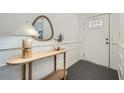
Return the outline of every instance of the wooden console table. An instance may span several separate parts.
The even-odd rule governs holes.
[[[62,49],[58,51],[54,50],[52,50],[41,52],[39,52],[33,53],[31,58],[27,58],[25,59],[20,56],[18,56],[12,59],[8,60],[7,61],[8,64],[13,65],[22,64],[22,70],[23,74],[22,77],[23,75],[22,79],[25,80],[26,78],[26,64],[29,64],[29,74],[28,72],[29,75],[28,76],[29,80],[32,80],[32,62],[36,61],[34,60],[42,59],[47,57],[54,56],[54,69],[53,73],[52,73],[44,78],[42,79],[47,80],[59,80],[63,79],[66,80],[66,72],[67,74],[66,69],[66,54],[67,50],[63,49]],[[56,62],[57,64],[57,55],[60,54],[64,54],[64,68],[59,70],[55,69],[57,68]]]

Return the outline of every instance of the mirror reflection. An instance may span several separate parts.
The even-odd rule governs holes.
[[[52,39],[53,35],[53,28],[51,22],[48,17],[44,16],[40,16],[38,17],[34,20],[33,25],[36,30],[40,35],[41,36],[35,37],[34,36],[35,39],[43,41],[47,41],[51,39]]]

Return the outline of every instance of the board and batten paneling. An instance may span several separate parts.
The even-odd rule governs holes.
[[[37,60],[37,61],[33,63],[33,79],[40,79],[40,78],[45,76],[50,73],[54,70],[53,57],[47,57],[49,58],[45,58],[41,60]],[[1,66],[0,69],[0,79],[21,79],[22,75],[21,77],[22,74],[21,69],[21,65],[8,65],[4,66]],[[81,50],[79,50],[80,46],[80,42],[71,42],[73,43],[66,44],[62,44],[62,47],[67,49],[68,50],[67,55],[67,67],[71,66],[73,64],[79,60],[80,60],[79,56],[80,57],[79,51]],[[11,50],[6,50],[0,51],[0,53],[3,59],[0,59],[0,60],[4,60],[5,63],[8,58],[11,58],[15,56],[20,54],[21,50],[19,49],[9,49]],[[47,46],[41,46],[33,47],[33,51],[42,51],[47,50],[53,48],[53,46],[49,45]],[[63,68],[63,57],[62,59],[63,55],[61,53],[59,56],[58,54],[57,63],[57,69],[59,69]]]
[[[64,41],[61,46],[64,48],[66,48],[68,50],[67,57],[67,67],[71,66],[73,64],[79,60],[80,54],[80,44],[81,44],[79,36],[79,23],[78,14],[68,14],[64,13],[60,14],[54,13],[45,14],[33,13],[22,13],[12,14],[14,13],[9,14],[3,13],[4,14],[0,14],[0,20],[2,20],[0,23],[0,79],[10,79],[14,80],[18,79],[22,79],[21,65],[6,65],[6,60],[15,56],[21,54],[21,41],[24,37],[3,36],[6,35],[11,35],[20,25],[24,23],[28,20],[31,24],[35,18],[40,15],[45,15],[50,18],[51,21],[53,25],[54,31],[54,38],[60,33],[64,34]],[[39,79],[45,76],[51,72],[53,71],[53,65],[54,67],[53,61],[53,57],[50,57],[43,59],[33,63],[33,79]],[[49,41],[43,42],[37,41],[33,39],[33,52],[38,51],[44,51],[52,48],[55,46],[55,42],[53,39]],[[58,62],[58,67],[56,68],[62,68],[63,64],[63,60],[62,55],[59,55],[57,60]],[[28,66],[27,67],[28,69]]]
[[[122,43],[118,43],[119,52],[118,53],[119,57],[118,64],[118,69],[119,79],[120,79],[124,80],[124,44]]]
[[[118,67],[119,67],[118,70],[120,78],[121,79],[123,79],[124,81],[124,14],[122,13],[120,14],[119,15],[119,44],[118,42],[119,50],[119,54],[120,58],[119,56],[120,60],[117,62],[119,62]]]

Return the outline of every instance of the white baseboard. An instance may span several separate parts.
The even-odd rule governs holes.
[[[122,80],[120,70],[118,69],[117,71],[119,79],[120,80]]]
[[[120,75],[119,70],[117,70],[118,74],[119,80],[122,80]]]

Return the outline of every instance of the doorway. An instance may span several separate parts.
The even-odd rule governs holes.
[[[103,15],[99,15],[87,18],[85,20],[84,29],[85,27],[84,36],[84,55],[86,59],[87,60],[88,60],[96,64],[102,65],[103,66],[110,67],[110,21],[109,14],[101,14]]]

